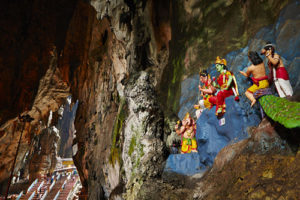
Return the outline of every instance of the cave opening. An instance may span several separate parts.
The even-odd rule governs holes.
[[[64,104],[55,112],[50,111],[46,120],[42,120],[39,122],[40,134],[34,136],[31,148],[22,156],[22,143],[21,150],[17,156],[18,158],[23,157],[23,161],[18,163],[14,168],[14,172],[9,185],[1,188],[3,195],[5,188],[8,194],[8,199],[35,199],[33,198],[45,199],[70,198],[68,199],[78,198],[82,186],[79,175],[73,160],[73,155],[77,153],[76,145],[73,146],[73,141],[76,136],[76,132],[74,122],[78,105],[78,100],[72,103],[72,96],[68,96],[66,99]],[[25,115],[25,117],[29,116],[31,120],[35,120],[28,115]]]

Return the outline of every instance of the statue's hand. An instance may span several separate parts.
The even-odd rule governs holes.
[[[221,90],[227,90],[228,89],[228,85],[226,84],[225,83]]]

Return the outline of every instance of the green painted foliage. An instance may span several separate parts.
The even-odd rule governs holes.
[[[284,98],[277,97],[272,95],[268,95],[261,97],[259,100],[259,102],[267,116],[268,116],[273,120],[283,125],[287,128],[293,128],[300,127],[300,103],[298,102],[292,102]]]

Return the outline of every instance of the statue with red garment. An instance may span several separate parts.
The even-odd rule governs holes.
[[[216,64],[216,69],[220,74],[218,78],[217,77],[217,82],[213,82],[214,87],[218,88],[219,90],[216,95],[210,98],[210,102],[211,102],[216,105],[216,115],[220,117],[223,116],[226,111],[226,108],[225,99],[230,96],[235,95],[235,100],[239,102],[239,98],[238,95],[239,95],[236,81],[235,77],[233,73],[227,70],[227,61],[224,59],[220,59],[219,55],[216,59],[215,66]]]
[[[275,46],[271,42],[267,42],[263,49],[261,51],[261,55],[265,55],[268,60],[268,65],[270,73],[269,76],[269,83],[273,83],[274,82],[276,89],[280,97],[285,97],[292,96],[293,94],[293,90],[289,80],[289,76],[287,71],[284,66],[282,58],[275,52]]]
[[[197,119],[199,118],[201,114],[204,109],[213,107],[213,102],[210,102],[210,98],[213,96],[216,91],[216,90],[212,85],[212,81],[210,77],[210,74],[205,70],[201,71],[200,70],[199,77],[200,81],[203,85],[201,86],[199,83],[199,92],[201,92],[201,96],[204,98],[198,101],[200,102],[196,105],[194,105],[194,108],[198,110],[196,110],[196,115]]]

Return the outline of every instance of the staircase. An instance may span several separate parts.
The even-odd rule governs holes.
[[[45,184],[41,185],[40,186],[37,190],[33,198],[31,199],[34,200],[40,200],[48,189],[50,185],[50,184],[49,182],[45,182],[43,183]]]
[[[53,200],[60,189],[65,181],[66,181],[67,177],[66,176],[62,176],[55,184],[52,189],[46,197],[45,200]]]
[[[28,192],[19,199],[24,200],[26,200],[30,198],[34,194],[36,194],[37,189],[38,189],[43,182],[43,181],[42,179],[38,179],[37,183],[31,188],[29,192]]]
[[[73,187],[77,181],[78,180],[78,176],[73,175],[72,174],[72,178],[71,178],[68,180],[67,181],[64,186],[61,190],[59,195],[57,199],[58,200],[64,200],[68,199],[69,196],[73,189]],[[74,179],[73,177],[74,176]]]
[[[68,175],[62,175],[64,176],[59,175],[55,177],[53,181],[46,180],[44,177],[41,177],[32,182],[31,186],[27,189],[29,191],[24,191],[24,193],[27,192],[27,193],[22,195],[23,192],[21,192],[18,198],[22,200],[54,200],[52,199],[58,200],[77,199],[77,196],[75,194],[80,186],[79,178],[78,174],[74,174],[69,172]],[[65,174],[67,173],[62,173]]]

